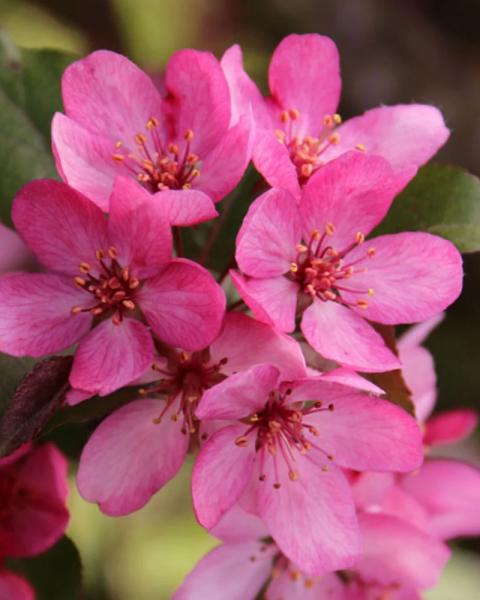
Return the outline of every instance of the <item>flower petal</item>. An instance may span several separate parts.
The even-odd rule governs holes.
[[[408,523],[391,516],[379,514],[359,514],[359,521],[363,545],[363,552],[355,568],[365,580],[373,580],[382,585],[400,584],[410,585],[417,590],[432,587],[436,584],[451,553],[448,547],[436,539],[417,529]],[[398,552],[399,547],[402,551]]]
[[[153,195],[152,201],[160,204],[163,213],[171,225],[176,226],[190,226],[210,220],[218,216],[218,214],[210,197],[205,193],[199,190],[164,190]]]
[[[309,378],[289,386],[292,390],[289,402],[310,400],[321,401],[325,410],[309,414],[304,417],[304,422],[312,425],[319,431],[319,437],[310,438],[312,444],[333,457],[333,462],[342,467],[362,471],[393,471],[408,472],[420,467],[423,461],[422,433],[414,418],[405,411],[387,400],[380,399],[339,384],[326,382],[322,377]]]
[[[443,539],[448,539],[460,536],[480,535],[480,513],[478,509],[480,501],[480,470],[459,461],[440,459],[426,460],[420,471],[416,473],[403,477],[401,481],[402,488],[424,506],[430,518],[430,527],[432,534]]]
[[[243,447],[236,445],[234,440],[245,432],[246,425],[232,425],[217,431],[204,445],[195,463],[192,476],[192,492],[195,515],[200,523],[207,528],[211,528],[215,526],[223,515],[235,504],[250,480],[253,470],[255,458],[255,449],[253,443]]]
[[[62,94],[66,114],[92,131],[117,139],[130,142],[136,134],[144,132],[147,120],[152,117],[161,118],[161,98],[151,78],[125,56],[106,50],[98,50],[73,63],[65,70],[62,80]]]
[[[168,98],[174,117],[177,137],[181,138],[187,130],[193,131],[194,135],[191,145],[192,151],[199,155],[202,160],[221,140],[228,128],[230,120],[230,97],[227,83],[219,62],[211,53],[186,49],[175,52],[167,63],[165,78],[165,85],[169,94]]]
[[[102,395],[108,394],[130,383],[145,372],[153,361],[154,353],[153,343],[150,333],[146,327],[136,319],[126,318],[117,326],[110,318],[104,321],[93,329],[80,344],[75,355],[74,361],[70,375],[70,384],[74,388]]]
[[[269,393],[276,388],[279,377],[279,371],[275,366],[267,364],[260,364],[242,372],[230,376],[220,383],[205,391],[196,411],[196,416],[200,419],[241,419],[259,411],[265,406]]]
[[[429,351],[420,346],[405,347],[398,343],[399,357],[402,363],[402,373],[408,387],[412,393],[412,397],[415,407],[415,413],[420,422],[425,422],[433,410],[437,397],[436,376],[433,358]]]
[[[439,110],[432,106],[417,104],[409,105],[384,106],[367,111],[362,115],[348,120],[340,127],[339,132],[341,140],[337,146],[332,146],[324,153],[323,158],[328,161],[346,151],[354,149],[357,144],[363,144],[369,153],[382,156],[388,160],[396,172],[417,168],[427,162],[449,138],[449,131],[446,127],[442,116]]]
[[[268,73],[269,85],[272,97],[278,104],[280,109],[296,109],[300,111],[300,121],[304,135],[315,135],[321,127],[324,116],[335,112],[338,105],[341,88],[339,57],[337,49],[334,43],[330,38],[314,34],[299,35],[291,34],[283,39],[273,53]]]
[[[278,276],[289,272],[291,263],[295,261],[297,253],[296,246],[301,240],[301,225],[297,205],[289,193],[279,189],[272,189],[258,198],[249,209],[238,235],[237,240],[236,260],[241,270],[247,275],[259,278]]]
[[[16,271],[27,270],[33,265],[35,260],[31,252],[21,239],[17,233],[8,227],[0,223],[0,274]]]
[[[17,356],[40,356],[66,349],[81,338],[91,327],[92,317],[87,311],[72,316],[71,309],[78,305],[88,305],[88,297],[84,290],[78,289],[68,277],[51,274],[10,274],[0,277],[0,351]]]
[[[35,594],[28,581],[17,574],[1,568],[0,573],[0,600],[35,600]]]
[[[263,279],[248,278],[230,270],[230,276],[237,290],[244,302],[248,305],[259,320],[277,327],[280,331],[291,332],[295,329],[295,315],[298,291],[298,285],[282,276]]]
[[[80,493],[85,500],[98,503],[103,513],[114,516],[124,515],[139,509],[147,503],[149,499],[175,475],[182,465],[188,448],[189,436],[181,432],[182,424],[171,419],[178,409],[178,402],[173,403],[163,416],[161,422],[156,421],[164,409],[166,403],[158,400],[146,399],[132,402],[118,409],[104,420],[89,439],[82,452],[77,478]]]
[[[266,591],[265,600],[278,600],[282,598],[289,600],[361,600],[358,598],[347,595],[344,582],[334,573],[322,575],[320,578],[306,576],[292,565],[277,577],[273,577]]]
[[[179,589],[172,595],[172,600],[197,600],[201,599],[216,600],[255,600],[264,584],[270,576],[272,567],[272,558],[271,553],[261,552],[262,543],[255,541],[221,545],[211,551],[199,561],[192,571],[187,575]]]
[[[478,422],[477,414],[473,410],[463,409],[458,409],[436,414],[427,421],[426,425],[424,441],[427,446],[434,446],[452,443],[460,441],[470,436],[477,426]]]
[[[225,298],[222,290],[207,270],[193,262],[183,259],[171,260],[167,267],[157,276],[145,282],[137,297],[142,310],[148,322],[163,342],[190,351],[199,350],[206,347],[217,337],[223,321],[225,308]]]
[[[303,334],[312,347],[325,357],[334,360],[342,365],[359,371],[378,372],[393,370],[399,368],[401,364],[397,358],[386,346],[380,335],[363,319],[352,310],[332,301],[322,302],[316,299],[311,306],[304,312],[301,327]]]
[[[378,156],[371,156],[356,152],[349,152],[328,163],[317,171],[309,180],[305,186],[299,207],[305,239],[309,239],[311,230],[318,230],[323,234],[328,223],[334,225],[334,234],[328,236],[325,246],[332,246],[338,251],[342,251],[354,244],[357,232],[367,235],[382,220],[389,209],[394,198],[403,185],[393,175],[392,168],[386,160]]]
[[[265,525],[261,519],[253,513],[247,512],[237,503],[227,512],[224,515],[215,527],[209,530],[210,534],[225,542],[232,543],[237,543],[255,540],[268,537],[268,531]]]
[[[306,370],[305,361],[299,344],[289,336],[281,333],[269,325],[262,323],[243,313],[233,311],[226,314],[222,332],[210,347],[210,362],[214,364],[220,362],[224,357],[228,359],[221,372],[229,375],[249,368],[255,364],[264,363],[269,363],[276,366],[280,371],[281,379],[288,380],[306,376]],[[256,341],[252,345],[252,339]]]
[[[266,459],[264,465],[265,481],[258,482],[258,507],[259,513],[282,552],[303,571],[310,575],[320,575],[326,572],[351,567],[360,552],[356,517],[351,492],[346,479],[340,471],[335,468],[324,471],[307,457],[297,460],[296,465],[298,478],[294,481],[289,480],[287,464],[282,460]],[[278,490],[271,484],[281,480],[281,486]]]
[[[96,263],[95,252],[100,249],[107,249],[106,224],[100,209],[85,197],[64,183],[46,179],[33,181],[26,185],[15,198],[12,211],[12,218],[17,230],[42,264],[53,270],[70,275],[80,275],[79,266],[81,262]]]
[[[385,391],[367,379],[359,375],[354,371],[350,369],[340,367],[324,373],[322,373],[322,379],[324,380],[342,384],[356,389],[372,393],[378,395],[383,395]]]
[[[365,249],[361,246],[356,248],[348,254],[347,260],[353,263],[359,259],[368,260],[359,265],[368,267],[360,272],[356,272],[349,281],[348,287],[355,290],[373,290],[373,296],[369,296],[367,309],[353,309],[362,311],[362,315],[371,320],[386,324],[408,323],[421,321],[439,313],[455,301],[461,292],[463,275],[461,255],[452,243],[440,237],[420,232],[410,232],[382,236],[369,240],[368,246],[375,249],[374,257],[367,259]],[[343,296],[347,301],[356,302],[359,294],[344,292]]]

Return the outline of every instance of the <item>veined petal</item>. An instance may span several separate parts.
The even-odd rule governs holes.
[[[35,600],[35,594],[28,581],[17,574],[1,568],[0,573],[0,600]]]
[[[433,410],[437,397],[436,376],[433,358],[428,350],[420,346],[403,347],[400,343],[398,344],[399,356],[402,363],[402,373],[408,387],[412,393],[412,397],[415,407],[415,413],[420,422],[425,422]]]
[[[477,414],[473,410],[463,409],[459,409],[436,414],[426,422],[424,441],[426,445],[431,446],[441,445],[460,441],[468,437],[476,429],[478,422]]]
[[[152,201],[159,203],[162,211],[171,225],[176,226],[188,226],[197,224],[217,217],[218,215],[213,202],[207,194],[199,190],[167,190],[159,192],[153,195]]]
[[[0,277],[0,350],[15,356],[40,356],[66,349],[87,333],[91,326],[92,317],[87,311],[73,315],[70,310],[77,305],[88,305],[89,299],[84,290],[78,289],[69,277],[53,274],[10,274]]]
[[[106,514],[115,516],[128,514],[140,508],[177,473],[182,464],[188,448],[189,436],[181,432],[182,423],[171,419],[178,408],[178,402],[174,402],[170,408],[163,414],[161,421],[157,421],[166,404],[160,400],[145,399],[135,401],[120,408],[105,419],[95,431],[83,449],[77,476],[77,481],[80,493],[85,500],[98,503],[102,511]]]
[[[117,326],[110,318],[96,326],[81,342],[76,352],[70,376],[70,384],[75,388],[102,395],[108,394],[130,383],[145,372],[153,361],[154,353],[153,343],[150,332],[140,321],[130,318],[125,318]]]
[[[225,306],[225,299],[223,291],[208,271],[196,263],[183,259],[177,259],[171,261],[160,274],[146,281],[137,296],[141,308],[148,322],[160,339],[173,346],[180,347],[188,351],[200,350],[208,346],[219,333],[224,318]]]
[[[199,522],[206,528],[211,528],[215,526],[223,515],[235,504],[247,485],[252,475],[256,455],[254,445],[250,444],[241,447],[235,443],[236,438],[244,433],[246,425],[232,425],[217,431],[204,445],[195,463],[192,476],[192,494],[195,513]]]
[[[400,368],[401,364],[398,359],[386,346],[381,336],[363,319],[352,310],[332,301],[323,302],[315,299],[313,303],[304,313],[301,328],[308,342],[325,357],[358,371],[381,372]]]

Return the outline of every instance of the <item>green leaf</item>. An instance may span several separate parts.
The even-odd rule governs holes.
[[[36,592],[36,600],[76,600],[80,597],[82,574],[80,555],[76,547],[69,538],[63,537],[58,543],[45,553],[28,559],[11,559],[6,562],[8,567],[24,576],[30,581]]]
[[[60,405],[68,388],[68,379],[73,360],[73,356],[55,356],[36,363],[31,371],[24,377],[2,415],[0,421],[0,457],[8,455],[21,445],[37,437],[47,422]]]
[[[480,251],[480,179],[460,167],[432,164],[422,168],[414,179],[395,201],[386,218],[373,234],[381,234],[420,230],[441,236],[453,242],[462,253]]]
[[[60,86],[61,76],[66,66],[71,63],[74,57],[56,50],[19,49],[2,31],[0,35],[0,135],[2,142],[0,146],[0,162],[2,166],[2,176],[0,180],[0,217],[10,224],[10,208],[13,199],[19,188],[31,179],[56,176],[55,166],[51,150],[50,135],[51,120],[55,111],[62,109]]]

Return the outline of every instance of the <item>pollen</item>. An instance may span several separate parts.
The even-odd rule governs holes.
[[[363,309],[367,309],[369,305],[367,301],[363,300],[358,300],[357,303],[356,303],[359,308]]]
[[[325,226],[325,232],[327,235],[332,236],[335,232],[335,227],[332,223],[328,222]]]
[[[361,232],[357,232],[355,236],[355,240],[358,246],[359,245],[365,242],[365,235]]]
[[[366,150],[365,144],[359,143],[355,145],[355,149],[359,150],[357,151],[365,152]]]
[[[290,270],[292,273],[296,273],[298,271],[298,267],[297,263],[293,262],[292,262],[290,266]]]

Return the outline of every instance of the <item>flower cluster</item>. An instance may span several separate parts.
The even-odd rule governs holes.
[[[8,272],[0,277],[0,350],[11,355],[40,357],[65,350],[74,356],[64,403],[103,402],[103,397],[126,387],[135,394],[102,421],[84,447],[76,476],[80,494],[109,515],[124,515],[139,509],[178,472],[188,452],[197,454],[192,477],[193,506],[198,522],[224,542],[199,563],[174,596],[178,600],[253,600],[261,593],[270,600],[302,598],[327,599],[417,598],[420,591],[435,584],[450,554],[445,539],[480,532],[476,506],[480,497],[480,473],[466,464],[424,456],[429,447],[463,438],[475,424],[475,416],[466,410],[430,417],[435,399],[435,378],[431,358],[420,344],[439,315],[461,294],[463,261],[453,243],[420,231],[368,237],[385,216],[398,194],[444,143],[449,133],[437,108],[416,104],[377,108],[343,123],[337,111],[341,86],[337,48],[330,39],[314,35],[287,36],[274,51],[268,73],[270,95],[265,99],[243,68],[241,50],[235,45],[219,61],[209,53],[183,49],[170,59],[160,87],[125,57],[99,50],[68,67],[61,81],[65,114],[56,113],[52,125],[53,151],[61,181],[32,180],[16,196],[11,214],[14,227],[39,264],[34,272]],[[264,191],[253,200],[238,232],[231,271],[220,274],[207,269],[208,259],[186,258],[180,240],[191,231],[207,231],[214,237],[221,226],[198,225],[218,217],[216,204],[237,186],[251,160],[263,178]],[[55,538],[64,516],[54,497],[63,499],[58,476],[55,482],[42,477],[42,537],[40,546],[32,536],[3,543],[3,507],[0,556],[14,556],[18,545],[37,553]],[[52,447],[33,449],[31,460],[14,455],[1,464],[9,507],[25,496],[20,485],[40,476],[27,466],[29,460],[60,461]],[[372,374],[401,371],[414,396],[410,412],[395,403]],[[381,327],[417,323],[394,345],[387,343]]]

